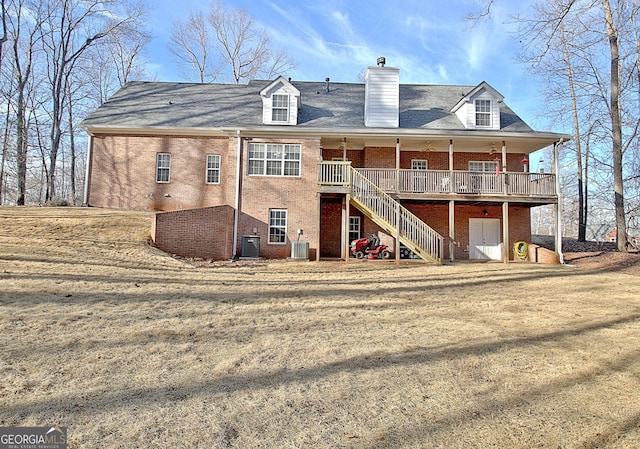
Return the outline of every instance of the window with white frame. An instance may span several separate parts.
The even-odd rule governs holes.
[[[491,127],[491,100],[477,99],[479,100],[475,100],[475,108],[476,126],[481,127]]]
[[[269,209],[269,243],[274,244],[286,244],[287,215],[287,209]]]
[[[469,161],[469,171],[476,172],[491,172],[495,173],[499,163],[498,161]]]
[[[157,153],[156,162],[156,183],[168,183],[170,180],[170,167],[171,155],[168,153]]]
[[[281,94],[272,94],[272,121],[275,122],[285,122],[285,123],[289,121],[289,95]]]
[[[360,217],[358,216],[350,216],[349,219],[349,242],[351,242],[360,238],[361,233],[360,228]]]
[[[206,178],[206,184],[220,184],[220,155],[210,154],[207,155]]]
[[[250,143],[248,150],[248,160],[249,158],[248,171],[248,175],[280,176],[300,177],[301,145],[297,144],[278,144]]]
[[[428,166],[428,161],[426,160],[420,160],[415,159],[411,160],[412,170],[427,170]]]

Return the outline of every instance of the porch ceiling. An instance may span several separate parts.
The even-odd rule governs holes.
[[[366,147],[387,147],[395,149],[396,142],[399,138],[401,151],[449,152],[449,143],[452,139],[454,152],[490,152],[494,150],[501,153],[502,142],[505,141],[507,153],[530,153],[552,145],[562,137],[554,134],[543,134],[541,135],[533,135],[484,136],[480,135],[464,136],[433,136],[411,137],[395,136],[391,137],[381,136],[325,137],[321,138],[321,146],[326,149],[341,149],[345,141],[348,150],[361,150]]]

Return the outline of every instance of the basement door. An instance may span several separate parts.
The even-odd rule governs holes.
[[[501,260],[500,233],[500,219],[472,219],[469,219],[469,258],[473,260]]]

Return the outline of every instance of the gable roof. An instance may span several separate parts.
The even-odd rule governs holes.
[[[276,88],[278,86],[282,86],[286,91],[295,95],[299,95],[300,93],[298,89],[296,88],[288,81],[282,76],[280,76],[270,84],[260,91],[260,95],[263,97],[267,96],[269,92]]]
[[[451,112],[455,112],[466,102],[470,100],[474,96],[481,91],[484,90],[486,91],[499,102],[503,102],[504,98],[505,97],[496,90],[485,81],[483,81],[470,91],[466,94],[451,108]]]
[[[90,132],[106,132],[118,130],[175,131],[207,131],[256,128],[282,129],[276,125],[263,125],[261,93],[277,82],[287,83],[299,91],[301,99],[297,125],[291,128],[303,132],[311,132],[315,129],[340,129],[372,132],[364,124],[365,85],[361,83],[330,83],[328,92],[324,82],[290,82],[279,78],[275,81],[263,80],[252,81],[245,85],[131,81],[85,119],[81,125]],[[453,131],[468,131],[451,109],[464,98],[486,84],[475,86],[445,85],[399,85],[399,128],[395,131],[406,132]],[[535,132],[513,111],[504,103],[500,103],[501,133],[528,133]]]

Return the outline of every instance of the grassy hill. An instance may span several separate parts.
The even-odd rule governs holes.
[[[176,260],[146,244],[151,218],[145,213],[79,208],[0,208],[0,426],[41,426],[55,424],[68,427],[69,448],[395,448],[623,448],[640,447],[640,350],[636,344],[640,328],[640,288],[634,275],[569,267],[494,263],[444,265],[355,262],[279,262],[198,266]]]

